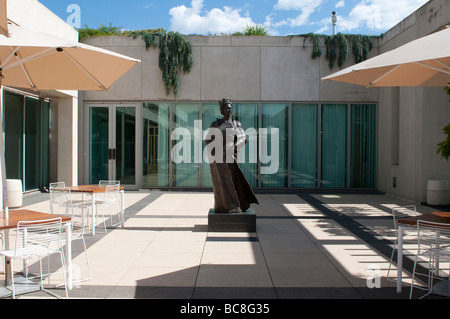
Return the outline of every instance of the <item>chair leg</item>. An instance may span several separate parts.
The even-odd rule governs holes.
[[[10,267],[11,284],[12,286],[12,295],[13,299],[17,298],[15,296],[15,292],[14,275],[14,271],[13,266],[12,259],[7,258],[9,259]]]
[[[103,220],[104,232],[107,233],[106,220],[105,222],[104,208],[102,204],[101,207]],[[99,213],[98,212],[98,208],[97,206],[96,212],[97,220],[98,220]],[[96,225],[93,226],[96,227]]]
[[[414,286],[414,281],[416,266],[418,260],[418,256],[416,255],[413,269],[411,285],[410,294],[409,299],[412,299],[412,293]]]
[[[67,280],[66,269],[66,267],[63,255],[64,254],[60,253],[60,257],[63,271],[64,285],[66,298],[68,298]]]
[[[394,254],[395,251],[397,247],[397,239],[395,239],[395,240],[392,251],[391,256],[389,263],[389,266],[388,271],[386,277],[387,280],[393,281],[395,281],[389,278],[389,277],[392,265]],[[397,271],[399,271],[398,269]]]
[[[81,239],[83,243],[85,256],[86,260],[86,263],[88,267],[88,271],[89,275],[87,278],[78,280],[75,282],[80,282],[87,281],[92,279],[92,274],[90,266],[89,259],[86,246],[85,239],[82,237]]]
[[[63,252],[61,250],[59,253],[62,269],[64,283],[65,295],[66,298],[70,298],[68,296],[67,282],[66,269]],[[49,290],[44,288],[43,282],[42,269],[42,259],[40,259],[41,281],[41,290],[47,293],[48,294],[53,296],[57,298],[64,298]],[[50,276],[50,274],[47,275]]]
[[[83,243],[85,252],[86,262],[87,262],[89,275],[88,280],[92,279],[92,275],[90,266],[89,259],[86,246],[85,240],[83,237]]]

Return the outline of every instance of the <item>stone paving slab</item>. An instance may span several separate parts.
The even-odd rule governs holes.
[[[89,258],[93,276],[91,280],[79,284],[68,294],[73,298],[147,298],[216,299],[220,298],[249,299],[407,299],[410,290],[406,285],[401,294],[395,293],[395,283],[385,279],[394,238],[390,208],[394,205],[405,205],[409,202],[383,194],[330,193],[326,194],[303,193],[295,194],[256,194],[261,205],[251,205],[257,214],[257,231],[252,233],[238,232],[208,232],[208,211],[213,205],[213,192],[126,191],[125,196],[125,228],[109,228],[106,234],[98,233],[94,236],[86,236]],[[47,211],[49,207],[49,194],[33,193],[24,195],[24,208]],[[370,269],[375,266],[381,272],[381,287],[369,289],[367,285]],[[83,251],[77,242],[73,244],[73,263],[85,274]],[[426,213],[437,209],[417,204],[419,213]],[[38,293],[31,293],[20,298],[46,298]],[[394,265],[393,277],[397,272]]]

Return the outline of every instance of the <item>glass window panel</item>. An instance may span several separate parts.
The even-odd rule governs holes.
[[[220,107],[218,103],[202,103],[202,130],[206,133],[210,127],[212,123],[218,119],[222,118],[222,114],[220,112]],[[212,187],[212,181],[210,168],[208,162],[202,160],[202,187]],[[205,150],[206,144],[202,137],[202,150]]]
[[[5,144],[5,151],[6,173],[8,179],[23,179],[23,128],[24,96],[4,91],[5,102],[4,103],[5,109],[4,114]]]
[[[351,179],[350,177],[351,184],[350,186],[354,188],[376,188],[376,105],[372,104],[353,104],[351,107]]]
[[[39,189],[40,185],[41,159],[41,101],[35,98],[25,97],[25,174],[25,190]]]
[[[346,188],[346,177],[347,131],[347,104],[324,104],[322,108],[322,174],[321,187],[326,188]]]
[[[292,107],[291,125],[292,129],[291,154],[291,187],[296,188],[313,188],[317,187],[317,129],[318,104],[293,104]]]
[[[262,105],[262,121],[261,128],[267,132],[267,136],[259,135],[261,150],[260,158],[261,164],[261,186],[268,188],[283,188],[287,187],[288,173],[288,125],[288,103],[266,103]],[[279,134],[277,139],[275,134]]]
[[[258,187],[258,138],[257,134],[258,130],[258,104],[252,103],[233,103],[233,111],[235,120],[240,122],[247,135],[247,142],[244,148],[238,155],[238,164],[251,187]]]
[[[135,184],[136,160],[135,156],[136,154],[136,111],[135,107],[117,107],[116,110],[116,179],[120,180],[121,184],[127,184],[131,185]]]
[[[169,103],[143,103],[143,183],[144,187],[169,187],[169,160],[170,156],[169,151]]]
[[[108,179],[108,130],[109,114],[108,107],[91,107],[89,117],[90,130],[89,151],[90,157],[89,164],[90,162],[89,183],[93,184],[97,184],[100,180],[104,180]]]
[[[172,187],[199,187],[199,167],[202,161],[201,152],[201,128],[194,128],[195,124],[200,124],[199,119],[199,105],[196,103],[178,103],[173,105],[173,128],[175,132],[172,132],[171,141],[172,141],[171,152],[171,159],[173,164],[172,169]]]
[[[41,101],[42,119],[42,131],[41,140],[42,140],[41,147],[42,161],[41,170],[42,168],[41,177],[42,181],[40,186],[43,187],[43,186],[48,187],[49,183],[49,171],[50,143],[49,138],[50,140],[50,103],[47,101]]]

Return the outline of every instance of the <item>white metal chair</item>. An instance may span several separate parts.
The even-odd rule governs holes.
[[[90,227],[88,209],[89,205],[78,205],[76,206],[72,206],[71,220],[72,232],[72,242],[77,240],[81,240],[83,244],[85,257],[89,275],[86,278],[82,279],[81,278],[77,279],[74,278],[73,283],[86,281],[92,279],[91,269],[90,266],[85,239],[84,237],[85,233],[90,232]],[[79,207],[79,210],[75,209]]]
[[[395,233],[395,239],[389,263],[388,271],[386,276],[388,280],[393,281],[397,280],[389,278],[389,276],[391,269],[395,251],[399,248],[397,247],[398,243],[398,221],[405,218],[418,216],[417,215],[416,205],[408,205],[406,206],[396,206],[391,209],[392,213]],[[405,231],[410,234],[414,234],[414,243],[416,243],[416,233],[417,235],[416,227],[410,227]],[[400,269],[396,271],[401,271]]]
[[[35,221],[22,221],[18,223],[16,237],[15,249],[1,251],[0,254],[11,259],[28,260],[34,258],[39,259],[40,269],[40,289],[56,297],[61,297],[56,294],[44,288],[43,282],[42,261],[43,258],[48,257],[54,254],[59,254],[64,278],[65,296],[68,297],[65,267],[61,242],[62,226],[62,219],[60,217],[45,220]],[[12,261],[11,264],[12,297],[15,298],[15,289],[13,263]]]
[[[64,208],[63,214],[67,215],[72,208],[77,205],[85,207],[83,206],[89,205],[89,201],[85,199],[78,200],[74,200],[70,191],[70,188],[66,187],[64,182],[56,182],[50,184],[50,210],[52,214],[53,212],[59,208]]]
[[[100,180],[99,183],[100,186],[114,185],[119,184],[120,186],[120,181],[114,180]]]
[[[106,234],[107,230],[105,220],[104,207],[109,207],[110,211],[110,220],[111,226],[115,226],[120,223],[122,218],[118,208],[118,204],[120,200],[120,184],[107,184],[105,192],[103,194],[103,198],[96,200],[96,206],[100,206],[102,209],[103,222],[105,231]],[[119,222],[114,223],[113,218],[114,214],[113,213],[113,207],[117,208],[117,210],[119,217]]]
[[[412,283],[410,293],[410,298],[411,300],[414,286],[414,281],[416,273],[416,267],[418,263],[423,261],[428,264],[428,273],[427,292],[419,298],[422,298],[433,292],[433,280],[435,276],[439,278],[439,263],[443,261],[450,262],[450,229],[448,224],[437,223],[419,220],[417,223],[417,253],[415,259],[412,277]],[[444,279],[449,280],[449,277]]]
[[[58,192],[59,189],[64,188],[65,188],[65,182],[53,182],[55,183],[50,183],[49,187],[50,191],[50,212],[53,213],[53,209],[58,206],[62,206],[65,207],[66,205],[66,200],[65,193]]]

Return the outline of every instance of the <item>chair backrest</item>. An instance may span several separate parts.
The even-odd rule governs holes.
[[[62,217],[52,218],[44,220],[32,221],[22,221],[18,222],[16,238],[15,252],[17,253],[19,249],[23,251],[25,248],[30,255],[34,253],[41,255],[51,251],[57,251],[61,248]]]
[[[418,242],[418,246],[419,254],[425,251],[436,251],[440,249],[444,249],[448,250],[450,243],[450,225],[448,224],[439,223],[420,220],[417,221]]]
[[[392,212],[394,223],[394,227],[396,231],[397,229],[397,221],[405,218],[418,216],[417,215],[416,205],[408,205],[406,206],[397,206],[392,208]]]
[[[56,187],[58,188],[53,188],[51,192],[51,202],[52,206],[55,205],[69,205],[72,203],[71,196],[70,188],[66,187]]]
[[[61,204],[61,203],[63,200],[63,198],[61,198],[62,194],[57,191],[62,188],[65,188],[65,182],[53,182],[55,183],[50,183],[49,187],[50,193],[50,208],[53,209],[53,207],[56,203],[56,205]]]
[[[99,183],[100,186],[114,185],[119,184],[120,186],[120,181],[112,180],[100,180]]]
[[[88,209],[86,208],[82,208],[80,209],[74,209],[72,210],[71,219],[72,233],[73,237],[80,237],[80,235],[84,235],[85,233],[90,231],[89,225],[88,214]]]
[[[104,193],[104,200],[109,202],[117,200],[119,198],[120,184],[115,184],[113,185],[106,185],[106,189]]]
[[[50,183],[50,191],[52,191],[52,189],[56,188],[65,187],[65,182],[53,182],[55,183]]]

